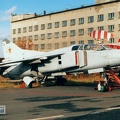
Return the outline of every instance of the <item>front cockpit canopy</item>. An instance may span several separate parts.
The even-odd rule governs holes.
[[[110,49],[110,48],[101,44],[88,44],[82,45],[84,44],[81,44],[77,45],[73,45],[72,47],[72,51],[79,50],[92,50],[99,51],[106,50]]]

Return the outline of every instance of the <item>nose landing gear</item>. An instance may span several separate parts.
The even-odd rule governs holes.
[[[118,74],[117,76],[113,69],[109,67],[107,71],[109,74],[109,76],[110,74],[112,78],[109,78],[107,74],[106,73],[105,71],[104,76],[104,81],[99,81],[97,87],[98,91],[103,92],[105,92],[113,90],[117,88],[120,88],[119,84],[120,86],[120,77],[119,79]],[[117,71],[119,71],[118,69]],[[118,85],[115,85],[116,84]]]

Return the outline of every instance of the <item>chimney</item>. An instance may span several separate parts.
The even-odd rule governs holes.
[[[46,15],[46,11],[44,9],[44,15]]]
[[[37,17],[37,15],[38,14],[34,13],[34,17]]]

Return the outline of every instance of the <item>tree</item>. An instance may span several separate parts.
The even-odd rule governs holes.
[[[33,40],[27,39],[28,40],[20,39],[16,41],[15,44],[19,47],[23,49],[33,50],[34,49],[34,45],[32,41]]]

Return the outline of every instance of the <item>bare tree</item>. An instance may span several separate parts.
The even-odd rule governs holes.
[[[34,48],[34,42],[33,44],[32,40],[28,39],[27,40],[21,39],[18,40],[14,43],[19,47],[23,49],[33,50]]]

